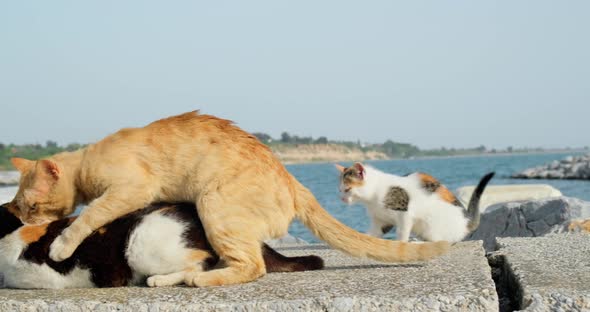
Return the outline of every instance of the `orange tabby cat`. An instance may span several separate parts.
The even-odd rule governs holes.
[[[58,219],[73,212],[78,203],[90,203],[80,216],[51,244],[50,257],[58,262],[70,257],[79,244],[96,229],[125,214],[142,208],[155,201],[179,202],[188,201],[195,203],[211,246],[226,263],[227,267],[205,272],[188,273],[184,281],[189,285],[201,286],[233,284],[251,281],[266,273],[260,246],[263,240],[285,235],[292,218],[297,217],[320,238],[332,246],[355,256],[372,258],[389,262],[427,259],[445,252],[450,244],[446,242],[415,244],[378,239],[356,232],[330,216],[319,204],[313,195],[288,172],[267,146],[229,121],[201,114],[196,111],[160,120],[143,127],[123,129],[81,150],[71,153],[62,153],[36,162],[18,158],[13,159],[13,163],[22,174],[20,186],[15,200],[20,210],[20,218],[31,224]]]
[[[590,233],[590,219],[585,219],[587,220],[575,220],[570,223],[568,227],[568,231],[573,232],[578,231]]]

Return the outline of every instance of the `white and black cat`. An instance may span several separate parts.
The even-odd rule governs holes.
[[[194,204],[155,204],[120,218],[94,232],[76,250],[73,256],[62,262],[54,262],[48,257],[49,247],[55,238],[72,222],[74,218],[64,219],[41,225],[25,225],[15,216],[16,208],[11,202],[0,206],[0,273],[4,275],[5,286],[13,288],[70,288],[93,287],[113,287],[146,284],[153,287],[181,284],[184,280],[185,273],[206,270],[218,266],[223,265],[207,241],[201,222],[197,215]],[[323,269],[323,260],[318,256],[286,257],[264,244],[262,250],[267,272],[287,272]]]
[[[432,176],[422,173],[415,173],[404,176],[399,176],[382,172],[372,167],[356,163],[348,168],[336,164],[340,173],[340,190],[343,201],[349,204],[360,202],[366,205],[368,214],[371,220],[371,225],[367,233],[374,236],[381,237],[395,226],[398,240],[407,242],[411,232],[426,241],[441,241],[457,242],[464,239],[466,235],[478,228],[480,218],[479,203],[480,198],[487,184],[493,176],[494,172],[484,175],[473,193],[466,210],[462,204],[448,189]]]

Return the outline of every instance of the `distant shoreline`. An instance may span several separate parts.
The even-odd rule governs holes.
[[[372,162],[387,161],[410,160],[446,159],[455,158],[480,157],[502,157],[511,156],[534,155],[561,154],[569,154],[573,155],[578,154],[585,154],[590,153],[590,151],[582,149],[578,149],[574,150],[552,150],[542,151],[520,152],[506,153],[508,152],[490,153],[483,153],[471,154],[455,155],[433,156],[418,156],[406,158],[369,159],[359,159],[353,161],[362,161]],[[320,164],[338,162],[351,162],[351,160],[343,160],[321,159],[323,160],[305,161],[281,161],[286,165]]]

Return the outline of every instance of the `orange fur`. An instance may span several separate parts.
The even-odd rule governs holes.
[[[442,200],[443,200],[449,203],[453,204],[458,201],[457,200],[456,196],[443,185],[435,178],[427,174],[423,173],[419,173],[419,177],[423,185],[438,185],[436,192]]]
[[[157,120],[142,128],[129,128],[121,130],[77,152],[59,154],[47,159],[58,169],[57,174],[39,169],[39,163],[32,169],[23,168],[17,203],[28,219],[57,217],[73,212],[77,203],[91,203],[81,214],[51,245],[50,255],[55,261],[68,258],[85,237],[107,223],[125,214],[142,208],[154,201],[195,202],[210,244],[227,266],[223,268],[204,272],[187,273],[185,283],[198,286],[235,284],[251,281],[266,273],[260,245],[263,240],[284,235],[292,219],[297,216],[318,236],[334,247],[356,256],[365,256],[384,261],[403,261],[427,259],[445,252],[448,247],[448,243],[409,244],[378,239],[356,232],[330,216],[319,204],[309,190],[294,179],[268,147],[227,120],[194,112]],[[42,204],[35,211],[31,211],[31,200]],[[50,186],[46,192],[41,192],[39,185]]]
[[[585,232],[590,233],[590,219],[586,219],[588,220],[574,221],[572,221],[568,227],[568,230],[571,231],[581,231]]]
[[[418,173],[419,177],[423,185],[424,184],[432,184],[439,183],[439,181],[437,179],[430,175],[423,173]]]
[[[437,191],[437,193],[440,197],[443,200],[447,202],[452,204],[456,202],[457,200],[456,196],[450,191],[445,187],[441,185]]]
[[[47,224],[35,225],[28,225],[23,227],[19,230],[19,234],[21,238],[26,244],[30,244],[38,241],[42,236],[46,234],[48,224],[46,223]]]
[[[193,250],[189,255],[186,263],[190,263],[192,268],[194,262],[200,263],[204,261],[208,258],[212,257],[212,256],[208,251],[202,250]]]

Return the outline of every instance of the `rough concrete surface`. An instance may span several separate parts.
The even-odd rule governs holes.
[[[556,234],[535,238],[498,238],[497,243],[498,251],[494,252],[493,257],[503,257],[510,274],[516,290],[513,294],[517,296],[519,308],[525,311],[590,311],[590,235],[579,233],[573,234]]]
[[[286,255],[318,254],[325,259],[327,268],[320,271],[269,274],[254,282],[240,285],[208,288],[170,287],[153,289],[142,287],[103,289],[34,290],[16,290],[0,289],[0,309],[4,311],[90,311],[246,311],[468,311],[498,311],[498,298],[481,242],[465,242],[454,245],[450,253],[431,261],[405,264],[386,264],[346,256],[323,245],[287,246],[278,249]]]

